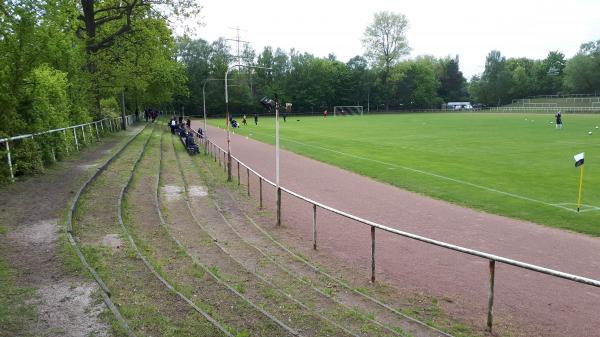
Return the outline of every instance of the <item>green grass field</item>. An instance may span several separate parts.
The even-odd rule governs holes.
[[[282,148],[324,162],[409,190],[469,207],[564,229],[600,236],[600,128],[600,115],[563,115],[563,130],[555,130],[553,114],[489,113],[420,113],[415,114],[338,117],[289,117],[280,130]],[[235,132],[268,143],[274,144],[274,118],[261,118],[257,127],[249,117],[249,125]],[[573,155],[585,151],[585,166],[581,212],[576,212],[580,170],[574,167]],[[212,125],[223,127],[223,119],[210,121]]]

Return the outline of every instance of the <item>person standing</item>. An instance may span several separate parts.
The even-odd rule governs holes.
[[[555,116],[556,120],[556,129],[562,129],[563,125],[562,124],[562,118],[561,111],[558,111]]]
[[[244,126],[245,125],[246,127],[247,123],[246,114],[243,114],[242,118],[242,122]]]
[[[171,129],[171,133],[174,134],[175,134],[176,124],[177,126],[176,119],[174,116],[170,121],[169,125]]]
[[[324,118],[327,118],[328,111],[326,110],[328,109],[324,110],[323,114]]]
[[[258,114],[256,111],[254,114],[254,119],[255,125],[258,125]]]

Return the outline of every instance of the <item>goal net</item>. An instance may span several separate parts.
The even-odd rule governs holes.
[[[334,106],[334,116],[347,116],[358,115],[362,116],[363,114],[363,106]]]

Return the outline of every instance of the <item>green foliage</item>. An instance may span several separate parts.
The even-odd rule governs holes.
[[[580,51],[571,59],[567,63],[564,70],[565,71],[564,84],[570,91],[580,93],[597,93],[600,88],[600,40],[583,44],[580,48]]]
[[[375,13],[373,23],[366,27],[363,38],[363,45],[366,51],[367,58],[374,64],[384,67],[388,69],[399,61],[400,57],[407,55],[410,50],[405,36],[405,32],[408,27],[408,19],[402,14],[398,14],[386,11]]]
[[[32,133],[89,122],[94,119],[118,116],[121,112],[120,98],[121,90],[125,90],[126,109],[130,112],[148,107],[159,108],[172,101],[176,94],[185,97],[187,93],[185,67],[175,59],[176,45],[165,17],[159,16],[153,7],[159,6],[173,17],[190,16],[201,8],[191,0],[119,3],[100,0],[82,1],[60,0],[29,0],[21,1],[7,0],[0,5],[0,71],[0,137]],[[17,175],[39,172],[47,165],[64,156],[66,151],[64,135],[44,135],[32,140],[11,142],[12,157]],[[0,167],[1,180],[8,176],[6,157],[2,155]],[[86,24],[89,13],[101,13],[102,18],[94,17],[95,31]]]
[[[67,90],[68,88],[68,81],[65,73],[51,68],[46,65],[42,65],[32,70],[29,76],[25,79],[29,85],[25,88],[22,115],[28,122],[30,129],[36,132],[57,128],[68,124],[68,114],[70,109]]]

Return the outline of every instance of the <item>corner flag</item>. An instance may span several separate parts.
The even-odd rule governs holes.
[[[584,164],[584,153],[580,153],[574,156],[575,163],[575,167],[578,167]]]
[[[575,163],[575,167],[581,167],[580,170],[580,178],[579,191],[578,198],[577,209],[578,213],[580,211],[581,201],[582,187],[583,177],[584,165],[583,167],[584,161],[584,152],[577,154],[574,157]]]

